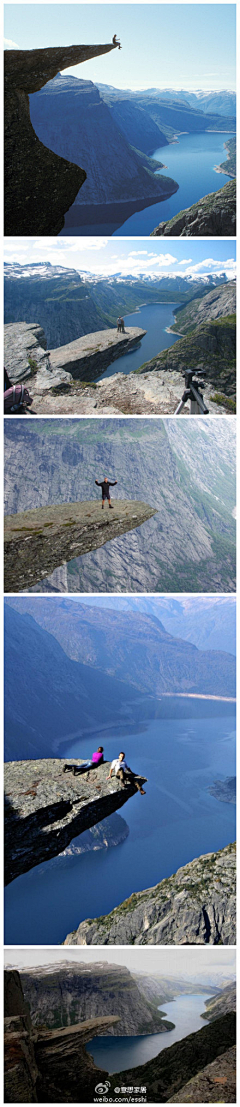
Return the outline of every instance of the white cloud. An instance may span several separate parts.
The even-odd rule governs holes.
[[[190,259],[184,259],[178,263],[181,265],[186,265],[191,263],[192,261],[191,257]]]
[[[4,45],[5,49],[11,49],[13,48],[20,49],[19,45],[10,39],[4,38]]]

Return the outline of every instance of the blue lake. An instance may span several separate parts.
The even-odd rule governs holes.
[[[147,333],[141,341],[139,345],[127,354],[118,359],[113,361],[102,375],[102,380],[118,372],[127,374],[137,369],[146,361],[150,359],[161,351],[170,347],[178,340],[179,336],[175,334],[168,333],[166,328],[171,326],[174,322],[174,312],[176,307],[180,307],[179,300],[178,303],[156,303],[148,305],[144,305],[134,312],[124,317],[125,327],[126,333],[129,327],[137,326],[147,330]]]
[[[86,1044],[86,1049],[92,1056],[96,1065],[104,1069],[110,1074],[126,1070],[144,1064],[164,1050],[188,1035],[202,1029],[206,1023],[201,1016],[205,1009],[205,1003],[212,993],[206,992],[206,994],[184,995],[177,996],[175,1000],[161,1005],[161,1010],[166,1015],[166,1019],[175,1024],[174,1029],[153,1035],[121,1037],[109,1036],[96,1037]]]
[[[120,810],[130,829],[129,837],[117,846],[76,856],[58,857],[38,866],[17,879],[6,888],[5,940],[6,944],[60,944],[69,932],[78,926],[81,920],[107,913],[132,893],[155,884],[176,871],[178,867],[203,853],[217,850],[235,840],[235,806],[214,799],[207,789],[216,780],[235,775],[235,719],[233,710],[229,704],[229,716],[151,720],[134,731],[124,730],[124,740],[117,730],[115,737],[106,732],[61,743],[54,756],[88,758],[99,743],[103,744],[106,760],[111,760],[123,748],[131,768],[147,777],[146,796],[135,795]]]
[[[225,185],[231,179],[224,173],[218,174],[213,168],[227,159],[227,152],[223,144],[233,136],[229,133],[210,132],[201,134],[183,134],[179,136],[177,142],[155,150],[153,157],[163,162],[166,167],[159,171],[160,175],[168,176],[178,183],[180,189],[168,199],[137,212],[125,221],[113,234],[119,235],[149,235],[161,221],[170,219],[177,213],[193,204],[209,193],[217,191]]]

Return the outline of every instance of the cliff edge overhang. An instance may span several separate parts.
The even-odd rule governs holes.
[[[71,162],[56,155],[39,141],[31,123],[29,105],[29,94],[39,91],[45,84],[56,76],[59,71],[107,53],[116,48],[115,43],[98,45],[84,45],[25,51],[11,50],[5,52],[5,235],[58,234],[64,226],[64,215],[74,201],[78,192],[86,178],[85,170]]]

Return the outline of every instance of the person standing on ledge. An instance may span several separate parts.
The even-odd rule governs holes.
[[[104,507],[104,503],[105,499],[107,499],[109,503],[109,508],[112,508],[111,500],[110,495],[109,488],[117,484],[117,480],[113,481],[115,482],[110,482],[108,478],[106,476],[103,481],[104,482],[98,482],[98,480],[95,480],[95,484],[100,487],[102,488],[102,510]]]

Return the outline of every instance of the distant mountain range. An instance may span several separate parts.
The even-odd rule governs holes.
[[[200,651],[193,645],[168,633],[156,617],[142,613],[101,610],[66,599],[12,597],[5,603],[5,760],[52,756],[57,743],[75,732],[84,734],[105,726],[133,725],[145,718],[157,717],[165,707],[160,702],[162,693],[190,692],[223,696],[235,696],[235,660],[230,654],[219,651]],[[18,674],[18,696],[12,696],[12,673]]]
[[[47,262],[22,265],[18,263],[6,263],[4,268],[5,282],[5,323],[24,321],[29,323],[38,322],[45,332],[48,348],[54,348],[63,345],[85,334],[116,325],[117,315],[129,313],[144,303],[175,301],[182,305],[202,296],[228,281],[224,272],[217,276],[211,274],[202,277],[141,275],[136,277],[132,274],[124,275],[117,273],[112,276],[97,277],[92,274],[61,266],[54,266]]]

